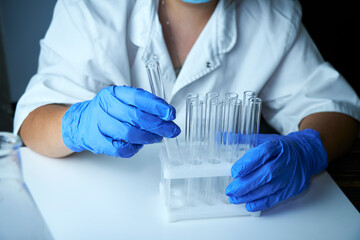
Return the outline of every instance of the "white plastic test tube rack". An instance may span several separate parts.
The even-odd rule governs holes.
[[[167,218],[171,222],[188,219],[252,215],[259,216],[260,212],[253,213],[246,211],[245,204],[237,205],[229,204],[228,198],[225,194],[225,189],[232,180],[231,173],[231,168],[234,162],[240,158],[248,149],[256,145],[256,135],[259,131],[261,108],[261,99],[256,97],[256,92],[246,91],[242,102],[236,93],[226,93],[224,98],[220,98],[218,93],[214,92],[207,93],[202,102],[197,93],[189,93],[186,100],[186,117],[185,136],[184,140],[176,139],[167,139],[160,153],[161,167],[161,175],[160,191],[165,202]]]

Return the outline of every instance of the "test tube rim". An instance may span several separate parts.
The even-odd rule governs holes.
[[[231,100],[229,99],[238,98],[239,95],[235,92],[226,92],[225,94],[225,98]],[[234,95],[231,97],[229,97],[230,94]]]
[[[159,62],[155,60],[150,60],[146,62],[145,67],[148,69],[155,69],[159,67]]]
[[[245,92],[244,90],[243,95],[248,96],[257,97],[257,92],[256,91],[248,90],[246,91]],[[247,94],[250,93],[252,94]]]
[[[232,98],[229,100],[229,104],[234,105],[242,105],[242,100],[238,98]]]
[[[199,99],[195,99],[188,104],[192,105],[196,105],[194,104],[198,105],[203,104],[203,101]]]
[[[249,103],[255,104],[259,104],[262,103],[262,99],[258,97],[251,97],[250,99],[249,97],[249,101],[248,99]]]
[[[210,100],[210,104],[216,105],[224,102],[223,99],[217,98],[213,98]]]
[[[197,93],[189,93],[186,95],[186,99],[199,98],[199,94]]]
[[[215,91],[211,91],[213,92],[207,92],[205,95],[206,98],[210,98],[210,100],[214,98],[219,97],[219,93]],[[212,95],[214,96],[211,96]]]

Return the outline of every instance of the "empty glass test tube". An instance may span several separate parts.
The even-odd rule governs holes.
[[[239,149],[238,153],[241,155],[249,149],[250,147],[249,143],[250,141],[248,130],[251,126],[251,113],[249,107],[249,99],[257,96],[257,93],[253,91],[245,91],[243,94],[243,106],[242,113],[241,134],[239,134]]]
[[[210,125],[210,101],[215,98],[218,98],[219,96],[220,95],[216,92],[207,92],[205,96],[205,109],[204,113],[205,117],[204,128],[204,141],[205,149],[209,144],[209,137],[210,129],[209,131]]]
[[[218,195],[217,186],[217,182],[218,182],[220,177],[207,177],[203,179],[203,181],[204,187],[203,185],[204,191],[204,200],[206,204],[211,205],[215,204]]]
[[[223,101],[217,97],[211,99],[208,105],[208,115],[207,119],[208,125],[208,135],[207,133],[208,141],[208,145],[207,145],[209,154],[207,159],[210,164],[217,164],[221,163],[222,153],[221,149],[222,145],[221,141],[222,131],[222,126],[223,120],[222,122],[223,112]],[[219,180],[222,180],[222,177],[209,177],[204,179],[205,198],[204,200],[207,204],[212,205],[216,202],[217,195],[223,195],[218,193],[218,188],[217,187]]]
[[[226,120],[227,125],[224,131],[224,136],[226,133],[226,139],[224,142],[224,152],[226,161],[230,163],[234,163],[237,159],[238,133],[240,121],[242,105],[242,101],[236,97],[228,98],[227,108],[228,109],[226,113],[227,121]],[[219,187],[225,192],[225,189],[230,183],[233,180],[231,176],[226,176],[219,178],[219,184],[223,186]],[[223,201],[226,203],[229,203],[228,197],[224,194],[222,194]]]
[[[179,166],[183,164],[184,163],[181,156],[180,147],[177,138],[164,138],[164,141],[167,155],[170,163],[175,166]]]
[[[163,81],[161,75],[161,70],[160,66],[159,59],[158,57],[154,55],[151,60],[150,60],[145,64],[151,89],[151,92],[155,95],[161,98],[165,99],[165,93]],[[165,147],[167,152],[168,157],[170,161],[173,165],[182,165],[183,163],[182,159],[181,158],[179,150],[179,146],[177,138],[172,139],[164,138]]]
[[[202,151],[201,147],[202,137],[202,119],[203,103],[200,99],[193,100],[195,101],[190,101],[189,106],[189,137],[188,144],[190,156],[189,159],[189,164],[194,165],[198,165],[202,163],[202,155],[201,157]],[[200,201],[201,193],[203,192],[202,185],[202,179],[197,177],[193,178],[186,178],[187,194],[187,200],[188,204],[192,206],[196,205]]]
[[[248,106],[248,113],[247,119],[248,123],[247,125],[246,134],[248,138],[248,143],[250,148],[253,147],[257,146],[257,136],[259,132],[260,127],[261,111],[262,105],[262,101],[260,98],[254,97],[249,99]]]
[[[229,140],[229,133],[232,129],[232,125],[231,127],[232,122],[230,119],[233,114],[230,113],[230,102],[238,99],[238,94],[233,92],[227,92],[225,95],[224,109],[223,120],[223,129],[222,146],[222,150],[226,157],[225,159],[228,160],[228,154],[229,148],[228,150]],[[230,182],[232,177],[226,176],[222,177],[219,177],[219,187],[221,192],[224,193],[226,187]],[[228,203],[228,198],[225,194],[221,194],[222,198],[225,203]]]
[[[186,110],[185,123],[185,142],[186,148],[189,148],[189,126],[190,118],[189,120],[190,105],[192,101],[196,101],[199,100],[199,94],[195,93],[188,93],[186,97],[186,106],[185,112]]]
[[[249,99],[255,97],[257,97],[257,93],[253,91],[245,91],[243,94],[243,110],[242,108],[243,114],[241,128],[241,133],[245,134],[247,126],[246,125],[246,117],[249,116],[248,111]]]
[[[221,162],[221,155],[222,157],[221,149],[222,123],[223,123],[222,119],[223,115],[223,100],[216,98],[212,98],[209,104],[208,123],[208,128],[207,130],[209,155],[208,159],[209,163],[213,164],[217,164]]]
[[[160,65],[158,60],[155,60],[158,58],[153,58],[146,63],[145,66],[147,70],[148,77],[151,89],[151,92],[155,95],[161,98],[165,99],[165,92],[164,87],[161,76],[161,72]]]
[[[187,204],[191,206],[196,206],[201,201],[201,197],[203,190],[202,178],[198,178],[197,177],[193,178],[187,178],[186,181],[187,200]]]
[[[236,99],[238,98],[238,94],[233,92],[227,92],[225,95],[224,109],[223,122],[223,137],[222,141],[224,146],[226,146],[228,143],[228,132],[230,129],[230,107],[230,102],[232,99]],[[223,149],[226,150],[226,147]]]
[[[189,142],[188,140],[190,155],[189,163],[195,165],[201,164],[202,163],[202,159],[201,155],[202,151],[201,149],[202,135],[203,134],[202,129],[202,120],[203,104],[202,100],[195,100],[190,102],[189,117]]]
[[[241,116],[242,102],[239,98],[234,98],[230,100],[229,105],[229,121],[227,131],[226,153],[227,157],[227,161],[233,163],[237,160],[237,152],[238,148],[237,148],[239,141],[238,143],[239,126],[241,122]]]

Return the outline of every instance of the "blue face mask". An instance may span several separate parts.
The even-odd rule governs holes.
[[[191,3],[196,4],[209,2],[212,0],[183,0],[183,2]]]

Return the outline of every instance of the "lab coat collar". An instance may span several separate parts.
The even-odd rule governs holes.
[[[189,53],[185,61],[181,71],[177,79],[176,79],[163,37],[160,23],[158,19],[157,11],[159,2],[158,0],[138,0],[135,5],[129,21],[129,37],[133,44],[144,49],[142,57],[144,63],[154,54],[159,56],[160,60],[164,59],[165,61],[160,61],[164,73],[170,67],[173,74],[166,74],[170,81],[175,81],[171,96],[166,100],[170,101],[176,93],[190,84],[219,67],[222,61],[223,55],[231,50],[235,44],[237,39],[236,16],[236,9],[235,4],[229,4],[229,0],[220,0],[214,12]],[[169,60],[171,64],[166,64]]]
[[[157,15],[157,7],[158,5],[157,0],[137,0],[132,11],[129,21],[129,27],[128,32],[131,42],[135,45],[139,47],[145,47],[151,39],[150,36],[156,21],[154,20]]]

